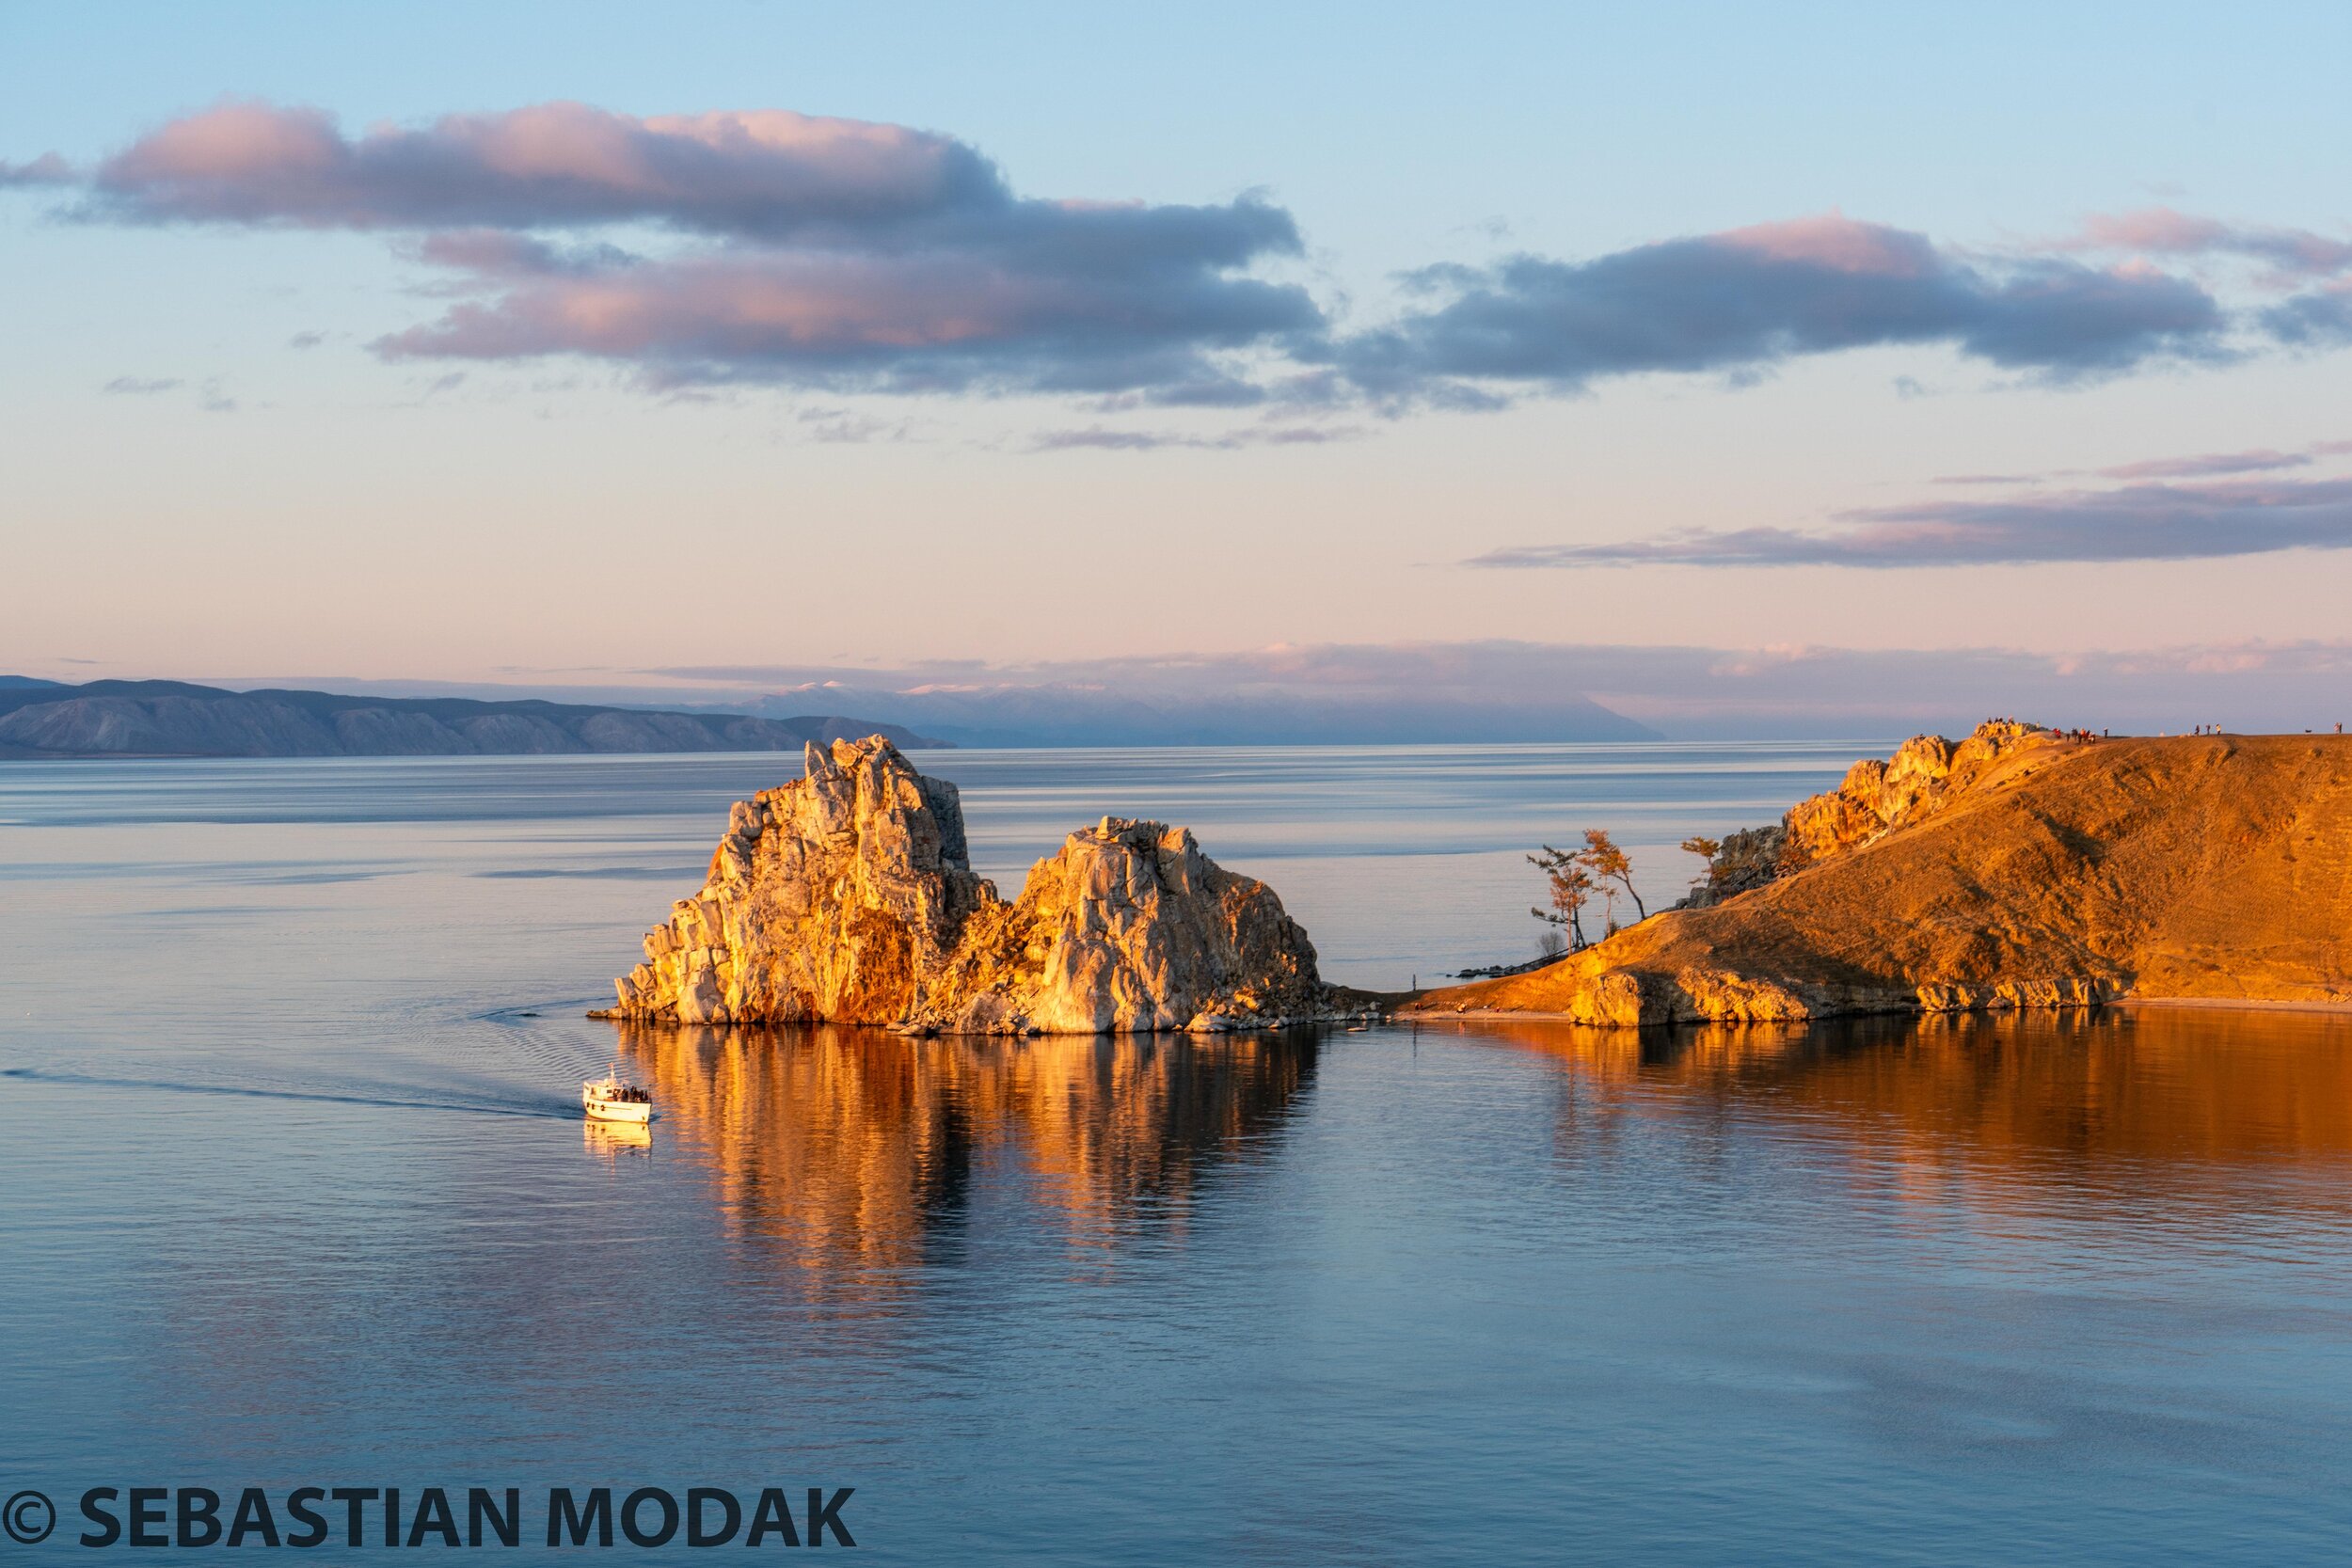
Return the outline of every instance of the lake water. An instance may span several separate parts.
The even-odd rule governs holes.
[[[0,765],[0,1490],[43,1489],[67,1516],[25,1561],[79,1557],[73,1499],[89,1485],[523,1487],[527,1544],[494,1560],[539,1560],[535,1495],[553,1485],[855,1486],[841,1516],[874,1560],[930,1563],[1716,1563],[2332,1562],[2352,1556],[2352,1028],[2332,1016],[2197,1009],[1630,1037],[1531,1023],[1179,1041],[911,1042],[861,1031],[625,1030],[583,1019],[653,919],[696,882],[729,802],[796,770],[787,758],[742,757]],[[1631,846],[1653,904],[1694,872],[1677,840],[1762,821],[1883,743],[1843,745],[924,753],[917,762],[963,784],[977,860],[1006,890],[1070,828],[1108,812],[1188,822],[1212,856],[1271,880],[1342,980],[1382,986],[1533,951],[1531,847],[1604,825]],[[641,1145],[578,1120],[577,1084],[619,1052],[657,1091],[663,1114]]]

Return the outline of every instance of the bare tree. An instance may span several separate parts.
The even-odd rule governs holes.
[[[1716,858],[1722,850],[1722,842],[1717,839],[1701,836],[1693,836],[1683,841],[1678,847],[1684,851],[1698,856],[1706,864],[1706,871],[1701,877],[1693,879],[1691,886],[1695,890],[1711,882],[1714,878]]]
[[[1581,927],[1581,912],[1595,891],[1595,883],[1580,854],[1571,854],[1545,845],[1541,855],[1527,855],[1529,863],[1547,874],[1552,909],[1532,908],[1531,914],[1554,926],[1566,927],[1572,936],[1572,949],[1581,950],[1589,944]]]
[[[1586,848],[1578,855],[1598,884],[1611,909],[1611,928],[1614,930],[1613,899],[1620,889],[1635,905],[1638,920],[1646,918],[1645,907],[1631,881],[1629,859],[1616,845],[1605,830],[1585,830]]]
[[[1548,926],[1538,938],[1537,944],[1539,958],[1546,960],[1557,959],[1566,952],[1566,937],[1555,927]]]

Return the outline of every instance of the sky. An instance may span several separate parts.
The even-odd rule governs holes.
[[[2352,101],[2340,89],[2352,10],[2331,6],[1215,7],[1146,14],[1074,7],[40,5],[0,5],[0,540],[20,590],[0,624],[0,670],[60,679],[120,676],[754,696],[814,688],[1183,687],[1208,700],[1236,682],[1408,696],[1472,672],[1505,702],[1581,691],[1670,734],[1978,715],[2030,699],[2062,722],[2160,721],[2193,673],[2233,712],[2311,723],[2352,656]]]

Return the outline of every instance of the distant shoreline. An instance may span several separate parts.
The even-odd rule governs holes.
[[[0,689],[0,758],[15,760],[195,760],[593,754],[787,753],[839,739],[880,734],[914,750],[949,749],[953,744],[893,725],[852,717],[817,715],[773,720],[729,712],[693,712],[521,700],[490,702],[468,698],[380,698],[300,689],[235,690],[175,681],[97,681],[79,686],[27,683],[19,677]]]

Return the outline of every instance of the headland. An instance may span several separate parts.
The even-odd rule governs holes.
[[[1962,1011],[2165,999],[2334,1005],[2352,1002],[2352,738],[2337,735],[2207,736],[2104,739],[1997,721],[1958,743],[1920,736],[1887,759],[1858,763],[1838,788],[1798,804],[1774,827],[1729,838],[1693,897],[1534,972],[1430,991],[1403,1010],[1420,1016],[1506,1015],[1629,1026],[1692,1022],[1782,1022],[1843,1014]]]

